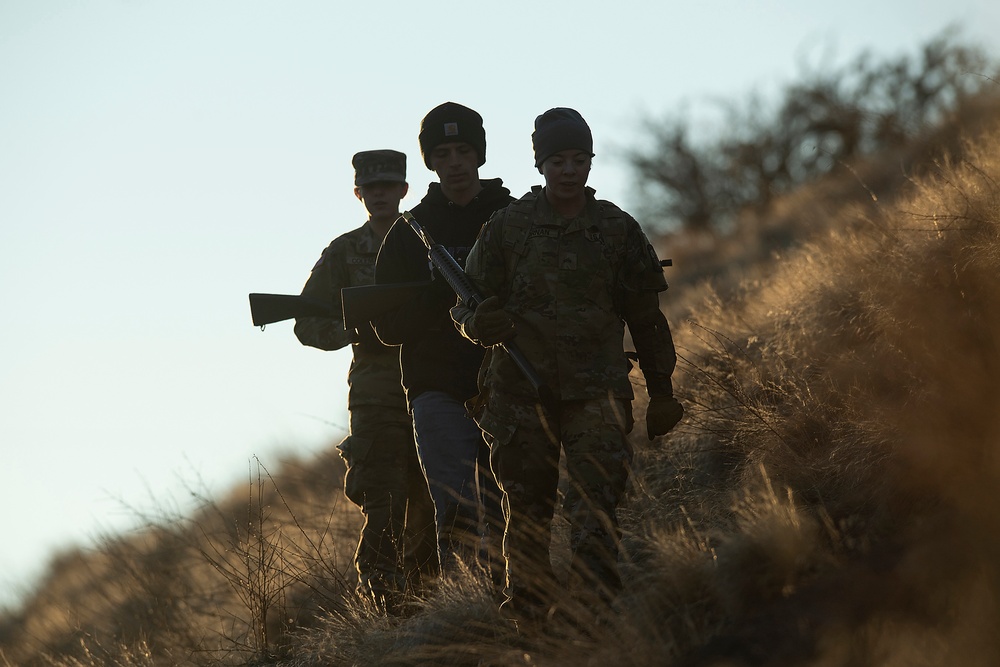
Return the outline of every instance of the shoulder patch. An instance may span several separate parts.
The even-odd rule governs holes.
[[[328,247],[324,249],[316,263],[314,265],[312,270],[315,271],[319,267],[323,265],[327,261],[329,257],[334,251],[332,250],[333,244],[331,243]]]

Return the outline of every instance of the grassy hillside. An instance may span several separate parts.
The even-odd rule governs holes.
[[[641,469],[643,499],[636,502],[633,528],[647,556],[642,573],[670,572],[670,582],[650,597],[672,601],[661,617],[681,611],[695,622],[673,635],[684,664],[997,665],[997,502],[991,490],[997,484],[1000,425],[1000,227],[1000,134],[972,136],[961,154],[925,165],[923,177],[904,183],[898,199],[851,202],[820,216],[808,195],[785,203],[817,229],[809,243],[778,256],[730,299],[702,289],[679,336],[685,397],[697,410],[668,448],[647,452]],[[816,187],[843,191],[847,185],[826,183]]]
[[[0,616],[0,664],[23,665],[185,665],[189,664],[404,665],[1000,665],[1000,525],[995,488],[1000,480],[1000,131],[971,131],[1000,118],[995,105],[983,109],[980,121],[946,128],[962,140],[914,148],[910,157],[888,156],[791,195],[747,233],[702,249],[701,240],[663,238],[662,254],[675,260],[666,306],[681,359],[675,381],[689,416],[668,439],[650,445],[637,427],[634,486],[624,509],[626,591],[614,609],[594,608],[554,593],[560,613],[543,628],[518,633],[502,621],[478,572],[446,581],[405,618],[381,617],[353,596],[350,564],[359,518],[336,485],[344,473],[335,453],[257,471],[245,487],[189,516],[150,516],[148,530],[108,540],[98,551],[63,554],[25,607]],[[565,564],[565,545],[560,541],[556,559]]]

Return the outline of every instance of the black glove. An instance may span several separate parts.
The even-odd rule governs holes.
[[[654,437],[666,434],[680,421],[684,413],[683,406],[671,395],[652,396],[647,407],[646,418],[647,437],[653,441]]]
[[[483,346],[492,346],[512,338],[515,332],[512,320],[499,305],[499,299],[495,296],[491,296],[480,303],[469,319],[465,322],[464,327],[466,334]]]

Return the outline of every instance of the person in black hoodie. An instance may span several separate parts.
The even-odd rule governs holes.
[[[376,260],[375,283],[386,284],[434,280],[425,295],[375,318],[373,322],[377,335],[386,345],[399,345],[402,380],[413,423],[419,458],[429,485],[434,504],[442,573],[454,568],[456,557],[488,566],[496,584],[501,585],[503,566],[499,544],[504,524],[500,501],[501,493],[489,465],[488,447],[479,428],[464,405],[478,394],[477,377],[486,350],[461,336],[449,316],[457,297],[442,277],[436,275],[429,263],[426,247],[405,221],[397,220],[384,240]],[[441,180],[430,184],[426,195],[410,213],[462,266],[486,219],[514,200],[499,178],[480,181],[479,170],[486,160],[486,137],[481,114],[460,104],[447,102],[432,109],[422,120],[418,141],[425,164]]]

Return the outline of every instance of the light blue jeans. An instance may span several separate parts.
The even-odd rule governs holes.
[[[489,451],[480,429],[468,415],[463,402],[444,392],[430,391],[421,394],[412,401],[414,433],[420,462],[428,481],[435,512],[442,572],[448,572],[457,555],[470,564],[478,561],[495,573],[496,567],[502,571],[503,564],[489,554],[499,552],[504,522],[501,505],[501,492],[489,465]]]

